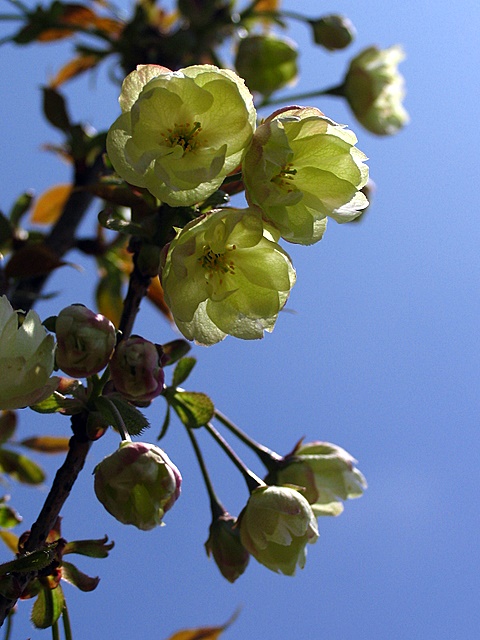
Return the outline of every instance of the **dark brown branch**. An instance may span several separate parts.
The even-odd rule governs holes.
[[[81,162],[76,163],[74,173],[73,190],[64,208],[62,215],[53,227],[49,235],[45,240],[45,246],[53,252],[58,258],[62,258],[75,244],[76,231],[94,197],[85,187],[96,182],[100,175],[103,165],[103,151],[97,157],[92,165],[88,166]],[[17,283],[9,297],[13,307],[27,312],[33,305],[49,276],[48,274],[22,279]]]
[[[24,546],[26,553],[42,548],[49,533],[53,527],[61,511],[80,472],[83,468],[91,443],[84,435],[86,417],[83,413],[72,417],[72,425],[74,433],[69,442],[69,450],[63,464],[58,470],[49,493],[42,509],[36,521],[33,525]],[[14,574],[17,594],[19,598],[30,584],[38,575],[34,572],[26,574]],[[6,617],[16,602],[18,598],[10,598],[0,595],[0,626],[2,625]]]

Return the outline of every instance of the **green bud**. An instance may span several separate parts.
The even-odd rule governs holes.
[[[114,349],[116,337],[115,327],[110,320],[101,314],[97,314],[80,304],[74,304],[62,310],[56,318],[55,329],[57,339],[56,362],[58,367],[67,374],[74,377],[88,377],[104,369],[108,362]]]
[[[245,81],[251,91],[256,91],[264,95],[268,95],[294,81],[298,73],[297,62],[298,53],[296,45],[292,40],[268,34],[269,35],[252,35],[240,40],[235,61],[235,67],[238,73]]]
[[[221,573],[229,582],[233,583],[245,571],[249,561],[249,554],[243,545],[240,538],[240,533],[236,518],[226,513],[213,521],[210,527],[210,534],[205,546],[208,556],[212,555]]]
[[[384,50],[373,47],[367,48],[356,57],[352,61],[344,81],[343,91],[357,120],[368,130],[379,135],[391,135],[396,133],[408,123],[409,117],[402,103],[405,94],[403,78],[398,71],[398,64],[406,57],[401,47],[397,45]]]
[[[330,51],[345,49],[355,38],[356,32],[354,25],[349,19],[343,16],[333,14],[321,18],[317,20],[313,20],[309,21],[312,27],[315,43],[320,45]]]
[[[149,530],[161,524],[164,513],[170,509],[180,494],[181,476],[177,468],[170,460],[165,452],[158,447],[147,443],[138,443],[124,441],[118,450],[103,460],[95,469],[95,490],[96,496],[110,514],[124,524],[131,524],[142,530]]]
[[[282,573],[286,575],[294,575],[297,565],[302,569],[306,561],[306,544],[315,542],[319,536],[317,524],[314,514],[306,498],[298,491],[293,488],[284,486],[263,486],[253,491],[245,508],[239,517],[241,541],[246,549],[262,564],[273,571]]]

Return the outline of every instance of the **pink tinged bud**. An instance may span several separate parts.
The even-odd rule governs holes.
[[[302,569],[306,561],[306,544],[315,542],[319,536],[316,518],[306,498],[298,491],[293,488],[284,486],[264,486],[253,491],[247,504],[239,518],[241,540],[245,548],[262,564],[273,571],[282,573],[286,575],[294,575],[297,565]]]
[[[116,334],[114,325],[103,315],[97,314],[80,304],[73,304],[61,311],[56,320],[55,329],[57,340],[56,361],[57,367],[72,377],[88,377],[104,369],[108,362],[115,346]]]
[[[163,450],[156,446],[146,443],[137,443],[123,441],[118,450],[103,460],[95,469],[95,480],[94,485],[96,496],[110,514],[123,524],[131,524],[142,530],[149,530],[162,524],[163,515],[173,506],[180,494],[182,478],[179,471]]]
[[[120,342],[116,349],[111,360],[110,367],[111,377],[117,391],[127,399],[133,402],[148,402],[162,393],[164,385],[164,372],[162,366],[163,351],[154,344],[138,336],[133,336]]]
[[[240,537],[240,532],[237,526],[237,519],[227,513],[225,513],[212,522],[210,529],[210,535],[205,545],[208,556],[212,555],[221,573],[229,582],[233,583],[238,577],[244,573],[249,561],[249,553],[242,544]]]

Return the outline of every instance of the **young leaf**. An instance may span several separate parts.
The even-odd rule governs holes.
[[[21,517],[13,508],[8,506],[4,504],[0,504],[0,527],[9,529],[14,527],[22,521]]]
[[[65,132],[70,131],[71,127],[70,119],[68,114],[65,100],[62,95],[53,88],[47,87],[43,87],[43,111],[48,121],[55,127]]]
[[[33,192],[27,191],[20,195],[15,202],[9,213],[9,218],[13,226],[17,226],[24,214],[29,210],[31,203],[33,199]]]
[[[170,406],[171,405],[167,404],[167,410],[165,416],[164,421],[161,428],[160,433],[157,439],[157,440],[161,440],[163,438],[167,431],[170,423],[170,417],[171,413]]]
[[[205,425],[213,418],[214,412],[214,404],[206,394],[198,392],[180,391],[177,390],[174,394],[170,401],[173,408],[184,425],[190,428],[198,428]]]
[[[55,554],[57,545],[50,545],[43,549],[35,551],[19,557],[11,561],[0,564],[0,575],[3,575],[14,572],[19,573],[28,573],[34,571],[39,571],[47,567],[53,561]]]
[[[177,387],[183,383],[187,379],[194,367],[197,361],[194,357],[184,357],[178,361],[173,374],[172,381],[172,386]]]
[[[8,474],[18,481],[22,483],[35,485],[40,484],[45,480],[45,474],[41,467],[24,455],[5,449],[0,449],[0,471]]]
[[[11,411],[4,411],[0,413],[0,445],[1,445],[8,441],[14,434],[16,429],[17,421],[17,417],[15,412]]]
[[[30,408],[39,413],[54,413],[59,412],[65,409],[68,405],[70,401],[61,394],[55,391],[53,394],[44,400],[36,404],[31,406]]]
[[[166,343],[162,345],[163,355],[162,361],[164,367],[169,366],[173,364],[183,357],[190,351],[191,347],[190,343],[183,339],[177,339],[170,342]]]
[[[121,433],[123,425],[130,435],[139,435],[142,431],[150,426],[149,422],[145,416],[134,406],[127,401],[119,394],[111,394],[107,397],[100,397],[96,399],[96,407],[105,419],[111,425]],[[120,422],[119,413],[124,425]]]
[[[0,531],[0,537],[8,548],[14,553],[18,553],[18,537],[13,533],[9,531]]]
[[[36,628],[45,629],[52,626],[59,618],[65,606],[65,600],[60,584],[55,589],[45,588],[41,589],[33,606],[31,614],[31,621]]]
[[[64,547],[63,554],[73,553],[90,557],[99,558],[103,558],[107,557],[110,551],[114,546],[114,542],[108,542],[108,536],[103,537],[105,538],[93,540],[80,540],[68,542]]]
[[[80,589],[81,591],[86,592],[93,591],[98,585],[99,581],[99,577],[90,577],[79,570],[76,566],[71,563],[63,561],[62,566],[62,578],[66,581]]]

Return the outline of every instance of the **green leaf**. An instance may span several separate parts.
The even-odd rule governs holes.
[[[0,211],[0,247],[3,247],[9,243],[13,236],[13,226],[7,217]]]
[[[140,435],[142,431],[150,426],[149,422],[145,416],[134,406],[127,401],[119,394],[110,394],[108,397],[102,396],[96,399],[95,403],[96,407],[108,423],[121,433],[124,427],[130,435]]]
[[[0,564],[0,575],[4,575],[8,573],[28,573],[34,571],[39,571],[51,564],[55,556],[57,544],[56,543],[46,547],[46,548],[22,555],[18,558],[8,562]]]
[[[167,410],[165,416],[164,421],[161,428],[160,433],[157,439],[157,440],[161,440],[163,438],[167,431],[170,423],[170,419],[171,413],[170,406],[168,403],[167,408]]]
[[[114,546],[114,542],[108,542],[108,536],[101,539],[85,540],[80,540],[68,542],[64,547],[63,554],[75,553],[78,554],[96,558],[104,558],[108,556],[110,551]]]
[[[65,100],[61,94],[51,87],[43,87],[43,111],[48,121],[55,127],[65,132],[69,131],[71,127],[70,119],[67,110]]]
[[[28,191],[18,197],[10,211],[9,216],[11,224],[16,227],[25,213],[29,210],[31,203],[33,199],[33,193]]]
[[[9,475],[13,478],[22,483],[35,485],[40,484],[45,480],[45,474],[41,467],[24,455],[5,449],[0,449],[0,471]]]
[[[190,428],[198,428],[203,426],[209,422],[213,417],[215,408],[213,402],[206,394],[197,392],[181,391],[177,390],[171,398],[170,402],[173,408],[184,425]]]
[[[59,618],[65,606],[65,600],[60,584],[55,589],[43,588],[41,589],[33,606],[31,614],[31,621],[36,628],[45,629],[52,626]]]
[[[90,577],[79,570],[76,566],[71,563],[63,561],[62,566],[62,578],[66,581],[75,586],[84,592],[89,592],[94,590],[98,585],[99,581],[99,577]]]
[[[162,360],[164,367],[172,365],[180,359],[184,357],[190,350],[191,346],[189,342],[183,339],[177,339],[161,345],[164,356]]]
[[[63,410],[68,406],[69,402],[63,395],[55,391],[53,394],[44,400],[30,407],[30,408],[39,413],[46,414],[59,412]]]
[[[7,547],[14,553],[18,553],[18,538],[15,534],[10,531],[0,531],[0,537]]]
[[[22,517],[17,513],[15,509],[4,504],[0,504],[0,527],[7,528],[7,529],[12,528],[18,524],[22,521]]]
[[[175,368],[172,379],[172,386],[177,387],[183,383],[187,379],[194,367],[197,361],[194,357],[184,357],[178,361],[178,363]]]
[[[11,411],[5,411],[0,414],[0,445],[2,445],[6,442],[12,438],[15,432],[17,423],[17,417],[15,412]]]

